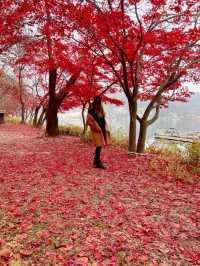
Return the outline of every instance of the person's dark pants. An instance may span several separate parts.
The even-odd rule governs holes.
[[[97,164],[101,162],[100,157],[102,147],[101,146],[97,146],[99,147],[96,147],[94,160],[94,164]]]

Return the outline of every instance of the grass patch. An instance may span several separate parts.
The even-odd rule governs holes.
[[[167,174],[175,177],[180,180],[193,183],[194,182],[200,182],[200,142],[194,142],[186,146],[184,151],[180,150],[177,144],[171,144],[164,148],[160,148],[154,145],[150,145],[147,149],[147,152],[158,155],[151,161],[150,167],[155,170],[160,167],[164,168]]]
[[[83,129],[81,126],[67,125],[63,126],[59,126],[59,131],[61,135],[66,135],[80,137],[85,141],[88,142],[92,141],[91,140],[90,130],[88,129],[85,134],[86,135],[81,134],[83,133]],[[115,146],[125,149],[129,148],[128,147],[128,139],[124,134],[121,128],[116,131],[116,132],[111,134],[111,145]]]
[[[84,141],[89,142],[90,140],[90,132],[87,130],[84,136],[83,133],[83,128],[81,126],[69,125],[61,125],[63,126],[59,126],[59,131],[60,135],[65,135],[79,137],[83,139]]]
[[[16,116],[6,116],[5,119],[6,124],[7,123],[20,124],[21,122],[21,118]]]
[[[127,151],[128,147],[128,138],[124,133],[122,129],[123,128],[118,128],[120,129],[117,129],[115,133],[111,133],[111,144],[114,146],[121,147],[119,148],[126,149]]]

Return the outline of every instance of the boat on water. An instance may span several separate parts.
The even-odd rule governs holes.
[[[194,132],[192,132],[180,133],[177,129],[173,128],[169,128],[169,129],[163,132],[161,131],[155,133],[154,135],[154,139],[157,140],[169,141],[173,142],[186,143],[191,143],[195,141],[200,141],[200,131]]]

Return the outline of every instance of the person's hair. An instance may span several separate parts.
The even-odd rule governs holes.
[[[101,96],[95,96],[92,103],[92,107],[95,111],[96,107],[96,103],[99,102],[100,102],[101,106],[101,109],[104,116],[105,116],[105,114],[102,103],[102,99]]]
[[[102,103],[101,102],[102,100],[100,96],[95,96],[93,100],[93,103],[94,105],[98,102]]]

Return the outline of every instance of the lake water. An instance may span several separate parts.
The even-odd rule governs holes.
[[[196,131],[200,131],[200,94],[198,93],[193,96],[188,103],[174,103],[170,105],[168,109],[161,110],[159,119],[152,125],[148,129],[147,138],[150,143],[152,142],[154,134],[157,132],[165,131],[171,128],[176,128],[180,133],[184,133]],[[129,124],[129,116],[128,107],[124,98],[124,106],[105,105],[104,103],[104,107],[106,114],[106,118],[110,126],[112,132],[115,133],[118,131],[123,132],[124,136],[128,136]],[[67,112],[63,114],[59,114],[59,123],[63,125],[67,125],[71,124],[75,125],[82,126],[81,109],[77,108]],[[140,116],[143,113],[146,105],[145,103],[141,103],[138,108]]]

